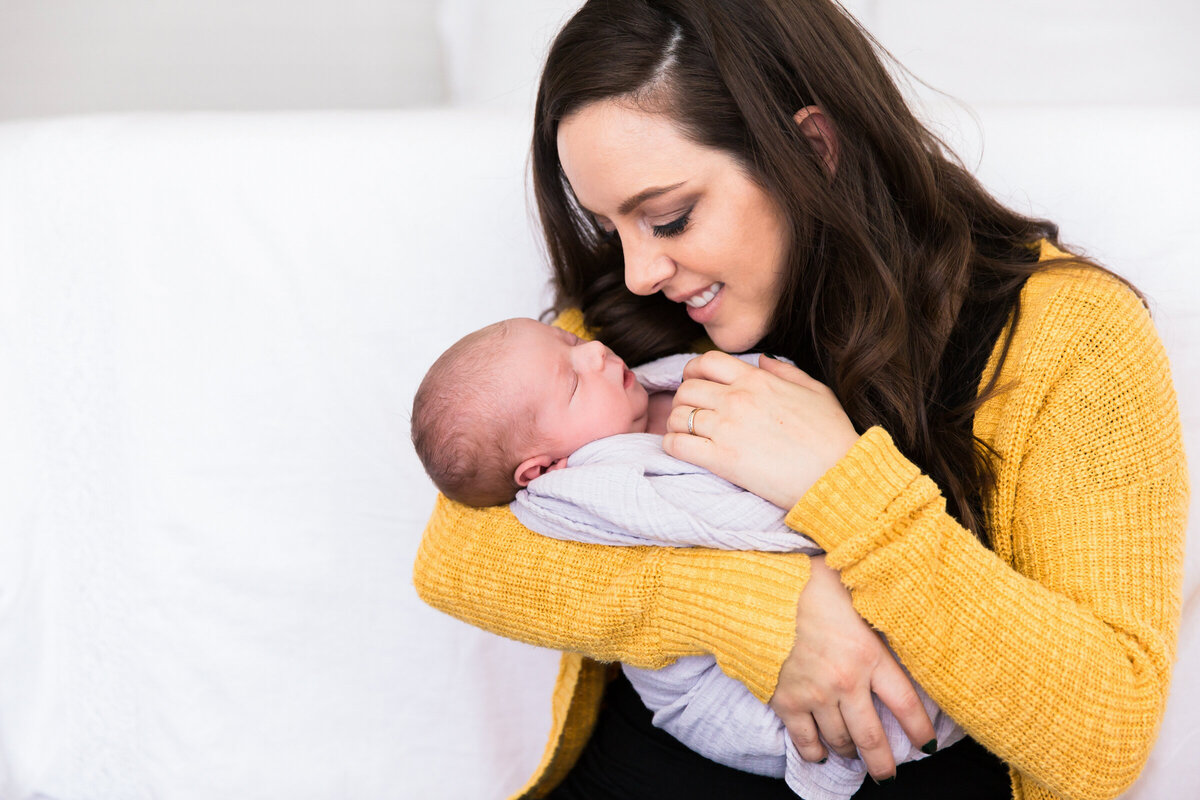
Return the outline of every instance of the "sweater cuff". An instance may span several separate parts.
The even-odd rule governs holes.
[[[832,557],[836,549],[855,539],[871,541],[889,516],[887,510],[920,476],[920,470],[897,450],[890,436],[883,428],[876,426],[865,432],[845,456],[819,479],[801,498],[788,514],[785,521],[788,526],[811,537]],[[837,554],[836,562],[845,562],[847,554]]]
[[[671,555],[663,560],[660,605],[664,652],[687,652],[698,647],[714,656],[724,673],[743,683],[761,702],[767,702],[774,693],[780,670],[794,643],[798,597],[807,583],[810,570],[809,557],[799,554],[715,551],[697,548],[668,549]]]

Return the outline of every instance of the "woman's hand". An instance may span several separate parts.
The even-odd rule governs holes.
[[[793,366],[762,356],[759,369],[724,353],[710,352],[689,361],[670,416],[663,448],[670,454],[703,467],[787,510],[792,505],[853,446],[859,436],[831,390]],[[912,742],[919,748],[936,739],[933,727],[909,679],[880,638],[856,612],[837,572],[827,567],[821,555],[813,559],[811,577],[798,603],[795,644],[781,671],[771,705],[788,730],[802,758],[816,762],[827,756],[823,742],[846,758],[861,757],[876,781],[895,775],[895,762],[871,695],[876,695],[893,713]]]
[[[795,367],[762,355],[759,368],[715,350],[692,359],[684,369],[684,381],[676,393],[663,444],[666,453],[705,468],[783,508],[790,509],[809,488],[852,447],[859,436],[831,390]]]
[[[795,645],[780,671],[776,690],[769,704],[784,723],[799,753],[806,761],[819,762],[827,755],[821,740],[845,758],[861,757],[872,777],[878,782],[895,774],[895,762],[872,699],[872,692],[893,712],[910,741],[919,748],[937,740],[933,726],[907,675],[878,636],[855,611],[837,572],[824,564],[824,556],[813,557],[811,578],[799,598]]]

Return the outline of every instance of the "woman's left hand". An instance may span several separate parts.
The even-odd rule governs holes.
[[[859,436],[832,391],[797,368],[765,356],[759,356],[760,369],[725,353],[714,351],[696,357],[686,365],[681,386],[676,393],[663,444],[666,453],[702,467],[784,509],[791,508],[809,488],[853,446]]]

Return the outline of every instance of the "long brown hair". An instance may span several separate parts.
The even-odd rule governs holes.
[[[939,482],[951,513],[986,541],[981,502],[994,482],[988,452],[972,433],[973,414],[994,386],[977,391],[982,371],[1006,320],[1017,313],[1019,291],[1038,264],[1038,241],[1058,244],[1055,224],[1015,213],[997,202],[942,143],[914,117],[884,65],[881,48],[840,7],[825,0],[591,0],[565,25],[549,51],[537,97],[532,152],[534,189],[554,276],[557,308],[580,306],[588,326],[625,359],[635,363],[688,347],[704,332],[663,295],[636,296],[624,286],[621,243],[607,239],[578,204],[561,169],[557,148],[557,126],[566,116],[592,102],[617,98],[670,117],[689,140],[725,152],[778,203],[790,223],[787,274],[769,330],[757,348],[790,357],[816,378],[830,385],[858,430],[882,424],[906,455]],[[794,120],[797,110],[818,105],[837,130],[838,154],[833,178]]]

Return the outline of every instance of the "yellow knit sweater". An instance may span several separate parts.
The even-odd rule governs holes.
[[[971,735],[1010,765],[1014,798],[1111,798],[1135,780],[1151,748],[1167,694],[1180,614],[1184,529],[1188,492],[1179,418],[1165,354],[1144,307],[1124,285],[1099,271],[1073,266],[1045,270],[1027,281],[1012,346],[995,395],[975,414],[975,432],[1001,455],[995,490],[985,503],[993,549],[989,551],[947,514],[938,488],[898,451],[885,431],[874,427],[789,511],[788,524],[816,539],[849,588],[857,611],[885,636],[916,680]],[[688,654],[712,653],[725,671],[767,701],[793,640],[796,602],[809,574],[804,555],[656,548],[619,548],[551,540],[522,529],[507,508],[473,509],[439,498],[418,553],[414,581],[423,600],[467,622],[509,637],[565,651],[554,699],[554,726],[542,765],[519,796],[540,798],[565,775],[591,733],[605,681],[605,662],[618,660],[653,669]],[[582,336],[582,316],[568,311],[558,323]],[[1043,244],[1043,259],[1062,255]],[[996,369],[998,344],[984,378]]]

